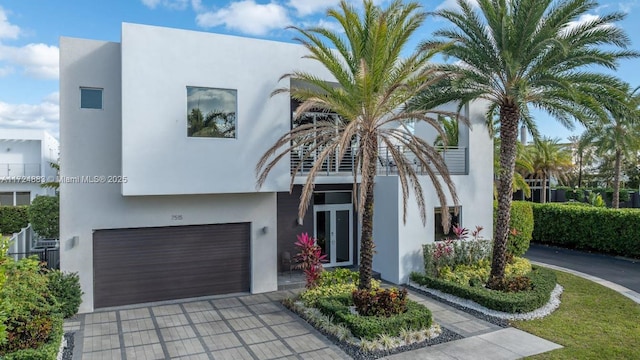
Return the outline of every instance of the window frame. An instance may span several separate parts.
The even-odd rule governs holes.
[[[95,87],[81,86],[79,87],[80,91],[80,109],[85,110],[104,110],[104,88]],[[83,104],[83,91],[86,91],[84,90],[91,91],[99,91],[100,93],[100,107],[84,107]]]

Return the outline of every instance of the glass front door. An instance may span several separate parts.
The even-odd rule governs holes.
[[[353,264],[353,239],[352,204],[340,204],[336,205],[314,205],[314,235],[317,240],[317,244],[321,247],[323,254],[327,255],[327,261],[324,266],[344,266]]]

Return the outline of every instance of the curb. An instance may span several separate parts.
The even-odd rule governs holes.
[[[640,293],[634,291],[625,287],[607,280],[581,272],[574,270],[541,262],[535,261],[531,261],[531,263],[537,265],[560,271],[566,272],[580,277],[594,282],[613,290],[623,295],[632,300],[638,304],[640,304]]]

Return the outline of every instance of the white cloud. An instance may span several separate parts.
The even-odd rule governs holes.
[[[233,30],[252,35],[264,35],[274,29],[282,29],[291,23],[286,10],[287,9],[276,3],[262,4],[258,4],[253,0],[242,0],[244,1],[232,2],[226,7],[216,10],[201,13],[197,15],[196,20],[198,25],[205,28],[209,28],[223,25],[228,29]]]
[[[12,39],[16,39],[20,33],[20,28],[17,26],[9,23],[5,10],[0,6],[0,39],[5,38]]]
[[[435,9],[436,11],[441,10],[459,10],[460,8],[458,5],[458,0],[445,0],[445,1],[438,5]],[[467,2],[471,4],[474,7],[478,7],[478,3],[477,0],[467,0]]]
[[[600,15],[590,14],[583,14],[577,19],[579,20],[568,22],[567,24],[561,33],[565,34],[569,31],[582,24],[595,21],[600,19]],[[615,26],[612,24],[607,24],[603,25],[600,26],[604,27],[608,27]]]
[[[289,0],[287,5],[295,9],[297,14],[300,16],[307,16],[318,12],[322,12],[326,10],[339,4],[341,0],[323,0],[325,1],[317,0]]]
[[[53,93],[46,96],[40,104],[11,104],[0,101],[0,128],[16,128],[43,129],[48,131],[55,135],[59,132],[59,93]]]
[[[39,43],[32,43],[22,46],[8,46],[0,43],[0,60],[17,66],[23,69],[24,73],[29,76],[36,78],[47,79],[57,79],[59,74],[59,50],[57,46],[50,45]]]
[[[319,19],[318,21],[314,22],[302,22],[301,25],[302,28],[321,27],[337,33],[344,33],[344,28],[337,22],[324,19]]]
[[[622,1],[618,3],[618,8],[619,6],[620,11],[627,13],[631,12],[633,8],[640,6],[640,1],[636,0],[631,0],[633,1]]]
[[[189,4],[189,0],[141,0],[142,3],[149,8],[154,9],[159,6],[165,7],[170,9],[179,10],[183,10],[187,8]]]

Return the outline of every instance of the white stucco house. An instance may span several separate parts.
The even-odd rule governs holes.
[[[280,136],[293,127],[333,115],[310,113],[294,123],[291,116],[297,104],[286,95],[270,96],[273,90],[296,80],[279,80],[280,76],[295,69],[308,71],[330,82],[333,78],[319,63],[302,58],[307,52],[301,45],[125,23],[120,43],[71,38],[60,39],[60,129],[62,169],[61,200],[61,270],[79,272],[84,295],[81,312],[116,305],[237,292],[262,293],[276,290],[283,252],[293,253],[297,233],[308,232],[316,237],[330,260],[327,266],[357,266],[359,226],[351,198],[352,184],[350,161],[328,164],[316,185],[312,203],[304,219],[298,219],[297,209],[301,188],[298,184],[289,193],[290,169],[301,161],[295,153],[278,164],[260,190],[256,190],[255,166],[259,158]],[[374,235],[377,247],[374,269],[385,279],[395,283],[405,282],[410,271],[422,269],[421,245],[436,237],[435,217],[440,216],[435,194],[425,177],[427,203],[431,206],[425,228],[417,215],[417,206],[411,201],[407,223],[402,222],[401,188],[381,153],[380,175],[377,179]],[[492,144],[484,124],[482,107],[465,109],[473,128],[461,127],[459,147],[447,150],[447,159],[462,202],[459,221],[466,227],[481,225],[490,230],[492,222]],[[414,129],[421,136],[435,138],[435,134],[425,128]],[[305,182],[302,174],[295,184]]]
[[[49,179],[54,180],[58,172],[49,165],[53,163],[57,163],[59,154],[59,142],[53,135],[43,130],[29,129],[0,129],[0,206],[12,206],[29,205],[34,198],[39,195],[54,195],[54,189],[42,188],[40,185]]]

